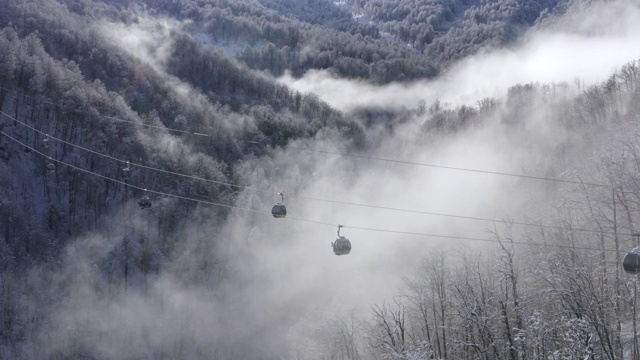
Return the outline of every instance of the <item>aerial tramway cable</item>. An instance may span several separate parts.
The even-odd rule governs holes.
[[[144,165],[117,158],[52,136],[27,124],[0,110],[1,114],[19,124],[45,136],[42,144],[46,143],[45,148],[49,146],[50,139],[54,140],[90,153],[99,156],[125,164],[125,166],[121,171],[123,177],[126,181],[131,177],[131,166],[162,173],[191,179],[250,191],[273,194],[273,191],[233,184],[162,169]],[[599,230],[576,228],[567,229],[561,226],[550,225],[511,220],[503,220],[442,213],[385,206],[342,201],[297,195],[293,194],[288,197],[305,200],[376,209],[428,215],[496,223],[507,223],[516,225],[540,228],[552,228],[552,229],[603,234],[603,233],[616,234]],[[49,162],[52,166],[47,166],[55,171],[55,166]],[[617,233],[617,235],[630,235],[632,234]]]
[[[109,181],[150,193],[173,198],[191,201],[203,204],[256,213],[272,215],[269,212],[208,201],[172,194],[151,190],[103,175],[94,172],[65,162],[57,159],[50,159],[57,163],[71,168],[103,179]],[[357,230],[386,233],[392,233],[396,234],[438,238],[485,242],[502,243],[506,242],[498,239],[477,238],[436,234],[412,232],[373,228],[344,225],[339,225],[339,228],[347,228]],[[511,244],[519,245],[580,250],[615,252],[625,252],[620,250],[585,247],[554,244],[546,244],[515,241],[506,241]],[[20,145],[30,149],[34,153],[46,158],[48,156],[0,130],[1,135]],[[287,217],[286,219],[292,221],[296,221],[334,227],[335,224],[326,222],[294,217]]]
[[[553,178],[532,175],[518,174],[494,171],[479,169],[475,169],[425,163],[396,159],[392,159],[363,155],[340,152],[299,147],[288,145],[287,148],[294,150],[347,157],[351,157],[361,159],[401,164],[437,168],[451,170],[477,173],[502,176],[545,181],[589,186],[611,188],[611,185],[598,183],[577,181],[573,180]],[[187,131],[139,123],[133,121],[115,118],[108,116],[102,116],[112,120],[129,123],[137,126],[153,128],[171,132],[180,132],[188,135],[205,136],[211,136],[203,133]]]
[[[410,161],[397,159],[392,159],[341,152],[301,147],[288,146],[289,149],[301,151],[355,158],[408,165],[437,168],[451,170],[476,173],[519,178],[552,182],[598,187],[613,188],[614,186],[607,184],[598,183],[546,177],[542,176],[519,174],[479,169],[475,169]],[[115,121],[129,123],[141,127],[145,127],[163,131],[172,132],[195,136],[207,137],[213,136],[202,132],[182,130],[167,127],[141,123],[106,115],[100,115],[104,118]],[[40,100],[35,97],[27,95],[22,95],[36,100]],[[57,105],[56,103],[46,101],[48,104]],[[12,90],[1,86],[0,88],[7,90]]]

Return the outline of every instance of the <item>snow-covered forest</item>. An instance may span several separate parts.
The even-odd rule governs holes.
[[[640,243],[640,4],[632,0],[2,0],[0,16],[0,359],[321,359],[325,360],[448,359],[640,359],[638,292],[640,276],[624,272],[623,257]],[[353,245],[349,255],[335,256],[331,244],[342,235]],[[287,217],[275,219],[270,210],[279,201],[287,207]]]

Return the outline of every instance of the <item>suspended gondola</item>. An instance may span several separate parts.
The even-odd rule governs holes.
[[[346,255],[350,253],[352,247],[350,241],[345,237],[340,235],[340,230],[343,226],[342,225],[338,225],[338,232],[337,230],[338,237],[335,241],[331,243],[333,250],[335,255]]]
[[[46,166],[46,168],[47,172],[52,173],[54,173],[56,171],[56,167],[52,159],[50,157],[49,160]]]
[[[132,171],[129,165],[129,163],[127,160],[126,165],[121,171],[121,173],[122,177],[126,180],[130,180],[131,179]]]
[[[636,247],[630,251],[626,254],[623,260],[623,268],[627,273],[632,274],[640,274],[640,248]]]
[[[138,201],[138,205],[139,205],[141,209],[146,209],[151,207],[152,206],[152,202],[150,198],[146,194],[146,189],[145,191],[145,195]]]
[[[48,133],[45,138],[42,140],[42,144],[45,149],[48,149],[50,146],[49,138]]]
[[[277,193],[282,196],[281,197],[281,202],[276,203],[272,208],[272,214],[274,218],[282,218],[286,217],[287,212],[286,208],[284,204],[284,194],[282,193]]]

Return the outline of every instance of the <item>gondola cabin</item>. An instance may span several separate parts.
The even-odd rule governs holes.
[[[640,248],[636,247],[626,254],[623,260],[623,268],[627,273],[632,274],[640,274]]]
[[[286,217],[287,211],[285,205],[281,203],[276,203],[272,208],[272,210],[271,211],[274,218],[282,218]]]
[[[131,179],[132,171],[131,169],[128,165],[122,169],[121,172],[122,177],[126,180],[130,180]]]
[[[42,141],[43,147],[46,149],[50,147],[49,139],[48,134]]]
[[[152,203],[149,197],[145,195],[139,200],[138,205],[139,205],[141,209],[146,209],[151,207],[152,205]]]
[[[276,203],[272,208],[271,212],[273,217],[276,218],[282,218],[286,217],[287,213],[286,206],[285,208],[284,201],[284,195],[283,193],[279,193],[277,194],[281,196],[281,202]]]
[[[331,244],[335,255],[346,255],[350,253],[351,249],[351,244],[349,240],[345,237],[341,236],[338,238]]]
[[[47,172],[52,173],[54,173],[56,171],[56,167],[54,163],[52,162],[48,162],[46,166]]]

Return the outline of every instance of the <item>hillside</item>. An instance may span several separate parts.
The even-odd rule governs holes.
[[[8,0],[0,13],[0,316],[0,358],[31,359],[294,359],[448,359],[632,358],[636,349],[636,283],[619,267],[625,254],[636,244],[638,189],[638,55],[629,56],[621,49],[605,60],[575,57],[565,63],[541,57],[583,42],[594,49],[631,48],[639,7],[622,1],[304,0],[102,0]],[[337,232],[350,239],[354,250],[347,256],[336,256],[330,251]],[[274,220],[270,206],[284,200],[288,217]],[[556,64],[560,70],[546,78],[522,81],[517,75],[546,75]],[[143,210],[138,201],[147,196],[152,206]],[[567,79],[572,67],[584,72]]]

